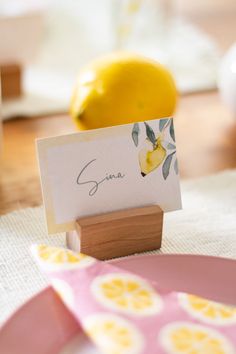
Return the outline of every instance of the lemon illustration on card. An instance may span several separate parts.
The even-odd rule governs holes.
[[[166,149],[163,147],[161,137],[158,137],[154,145],[153,145],[149,139],[146,139],[141,150],[139,152],[139,161],[141,172],[141,174],[143,177],[157,168],[158,168],[165,158],[166,156]]]
[[[171,166],[173,165],[176,174],[178,174],[178,168],[176,156],[175,135],[174,133],[173,120],[172,118],[168,119],[160,119],[159,124],[156,134],[150,123],[144,122],[146,135],[146,139],[139,143],[140,127],[140,123],[135,123],[133,127],[132,134],[132,138],[135,145],[139,150],[138,155],[138,159],[142,177],[144,177],[154,171],[160,167],[162,168],[162,174],[165,181],[169,175]],[[169,140],[166,139],[167,134]]]

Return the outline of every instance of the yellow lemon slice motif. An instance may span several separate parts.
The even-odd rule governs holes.
[[[51,282],[53,288],[58,295],[61,299],[64,304],[70,309],[73,309],[74,303],[74,295],[72,290],[68,283],[60,279],[54,278]]]
[[[95,262],[93,258],[80,253],[76,253],[70,250],[63,248],[54,247],[45,245],[37,245],[32,247],[32,251],[35,257],[44,268],[48,270],[58,270],[79,268],[83,268],[89,266]]]
[[[159,167],[165,158],[166,156],[166,151],[164,147],[162,145],[161,140],[162,139],[158,138],[158,142],[156,147],[154,149],[152,144],[150,141],[146,140],[142,149],[140,150],[139,155],[139,163],[142,175],[143,177]]]
[[[85,320],[84,325],[88,335],[93,339],[96,344],[101,350],[103,353],[110,354],[137,354],[141,352],[143,347],[143,338],[141,334],[136,327],[128,321],[116,315],[108,314],[103,314],[99,314],[91,315]]]
[[[159,338],[161,344],[168,354],[235,354],[232,344],[222,335],[219,332],[204,326],[188,323],[182,322],[176,322],[178,323],[173,323],[166,326],[162,329]]]
[[[236,308],[228,306],[212,301],[194,295],[184,294],[179,294],[180,304],[188,313],[194,317],[207,323],[211,323],[215,325],[228,325],[236,323]]]
[[[95,278],[92,284],[91,289],[94,296],[100,303],[106,307],[128,314],[139,315],[144,316],[157,314],[162,308],[162,301],[160,296],[142,279],[134,275],[119,273],[112,273]]]

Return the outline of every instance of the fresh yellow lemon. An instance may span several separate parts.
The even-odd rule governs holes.
[[[79,129],[92,129],[135,122],[154,119],[171,116],[175,110],[177,97],[177,93],[174,81],[171,75],[165,67],[154,61],[138,55],[123,52],[121,53],[113,53],[94,61],[89,64],[80,72],[77,83],[72,96],[70,108],[70,113]]]

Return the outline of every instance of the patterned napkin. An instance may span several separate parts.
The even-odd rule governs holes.
[[[236,354],[236,309],[189,294],[163,291],[156,283],[148,281],[131,273],[107,263],[99,261],[91,257],[62,248],[51,247],[44,245],[32,246],[33,254],[42,269],[48,276],[53,287],[65,304],[82,326],[84,330],[102,353],[111,354],[151,354],[155,353],[182,354]]]

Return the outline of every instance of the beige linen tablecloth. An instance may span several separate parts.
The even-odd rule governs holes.
[[[186,253],[212,255],[232,258],[236,258],[236,169],[200,179],[185,181],[181,184],[183,204],[183,210],[165,214],[162,249],[151,253]],[[29,246],[34,243],[44,243],[59,246],[65,246],[65,236],[62,234],[50,236],[47,235],[42,207],[20,210],[1,217],[0,222],[0,319],[2,323],[17,307],[46,286],[47,282],[34,263],[29,253]]]

